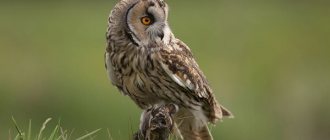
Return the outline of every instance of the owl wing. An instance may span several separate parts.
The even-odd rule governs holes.
[[[209,99],[212,92],[211,88],[210,88],[206,79],[203,73],[200,69],[193,56],[189,48],[182,41],[178,40],[170,46],[168,47],[164,47],[161,51],[161,55],[162,61],[161,65],[164,70],[171,78],[175,83],[186,89],[192,93],[190,94],[193,94],[200,99]]]
[[[205,76],[199,67],[192,54],[188,46],[181,41],[177,39],[174,43],[167,47],[163,47],[160,51],[161,59],[161,66],[167,74],[174,82],[182,87],[186,90],[185,94],[189,94],[188,97],[192,97],[200,102],[204,103],[204,108],[207,114],[206,113],[211,122],[215,123],[216,120],[220,119],[224,116],[232,117],[231,112],[219,104],[216,100]]]

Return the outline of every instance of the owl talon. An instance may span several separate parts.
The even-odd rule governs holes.
[[[142,113],[140,128],[140,130],[135,134],[134,139],[137,140],[167,140],[170,134],[172,133],[173,127],[176,124],[173,120],[173,116],[178,110],[178,106],[174,104],[166,104],[168,105],[164,105],[157,107],[155,106],[147,110]]]

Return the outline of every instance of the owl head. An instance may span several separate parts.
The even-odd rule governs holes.
[[[169,36],[172,34],[168,26],[167,20],[168,14],[168,7],[166,3],[162,0],[121,0],[115,7],[111,13],[109,21],[109,32],[117,32],[111,34],[125,33],[124,36],[137,46],[145,46],[154,43],[162,42],[166,44],[169,40]]]

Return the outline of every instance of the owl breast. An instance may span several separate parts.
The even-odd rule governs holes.
[[[121,50],[113,50],[110,52],[110,58],[111,64],[113,68],[113,72],[108,74],[116,76],[117,81],[115,85],[125,94],[129,96],[140,108],[144,109],[148,108],[153,105],[163,103],[176,103],[184,107],[189,98],[182,94],[184,92],[182,87],[178,85],[173,83],[173,81],[166,73],[162,68],[160,62],[157,61],[159,56],[158,51],[151,52],[146,49],[142,47],[133,47],[127,46],[127,48],[121,47]],[[115,78],[111,78],[112,82]]]
[[[164,101],[163,99],[159,98],[158,93],[164,91],[160,90],[162,86],[156,83],[160,83],[162,78],[156,76],[158,73],[156,63],[153,59],[155,55],[154,53],[148,53],[145,48],[132,46],[128,44],[123,47],[115,48],[107,53],[111,54],[107,58],[111,63],[106,65],[111,65],[109,69],[114,69],[108,72],[114,85],[118,87],[119,90],[130,97],[140,108],[145,109],[153,105]]]

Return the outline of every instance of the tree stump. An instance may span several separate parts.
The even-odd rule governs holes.
[[[169,137],[173,130],[175,123],[173,119],[173,115],[177,112],[178,112],[178,106],[174,104],[165,104],[167,105],[156,106],[144,111],[141,116],[140,125],[139,131],[135,133],[134,138],[134,140],[168,140]]]

